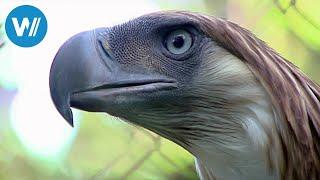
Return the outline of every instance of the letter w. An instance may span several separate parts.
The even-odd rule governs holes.
[[[30,26],[30,24],[29,19],[25,17],[24,19],[23,17],[22,23],[19,25],[17,18],[12,18],[12,20],[17,36],[21,37],[22,35],[23,37],[24,32],[26,29],[28,30]],[[33,18],[32,25],[31,23],[31,28],[30,28],[28,36],[35,36],[37,32],[41,18]]]

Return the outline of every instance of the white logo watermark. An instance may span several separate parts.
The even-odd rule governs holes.
[[[41,18],[40,17],[34,18],[33,19],[31,26],[31,28],[29,28],[30,26],[30,22],[28,18],[24,17],[21,24],[19,26],[18,19],[16,18],[12,18],[12,22],[14,26],[15,31],[18,37],[24,36],[23,35],[26,29],[29,30],[29,34],[28,35],[29,37],[33,36],[34,37],[37,33],[37,32]]]

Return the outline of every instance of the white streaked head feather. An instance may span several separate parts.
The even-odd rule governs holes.
[[[225,128],[238,129],[229,133],[213,133],[205,138],[210,138],[211,144],[206,141],[202,141],[193,142],[195,148],[194,150],[198,163],[198,169],[204,171],[204,177],[211,177],[206,173],[213,173],[215,177],[225,179],[241,179],[264,178],[269,179],[276,178],[279,172],[273,172],[269,171],[269,166],[276,166],[276,159],[271,160],[270,165],[268,161],[268,152],[275,158],[279,155],[274,154],[277,150],[271,148],[280,148],[278,138],[274,132],[276,129],[277,117],[269,97],[264,89],[243,61],[232,55],[227,51],[212,42],[208,44],[211,53],[203,53],[210,56],[202,59],[208,59],[202,64],[201,71],[196,78],[194,86],[200,89],[198,93],[210,94],[212,99],[209,101],[221,104],[225,107],[218,106],[219,109],[214,109],[214,104],[208,110],[214,111],[206,122],[212,123],[208,127],[215,126],[216,123],[220,124],[224,124]],[[219,111],[224,114],[224,118],[219,117]],[[214,143],[215,140],[223,141],[223,143]],[[273,142],[274,146],[268,146]],[[205,87],[210,89],[204,89],[200,87]]]

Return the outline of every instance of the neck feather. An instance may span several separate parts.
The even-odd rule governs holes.
[[[195,117],[198,124],[206,124],[202,131],[203,135],[198,139],[193,140],[190,144],[192,144],[189,150],[196,156],[199,173],[204,179],[213,175],[216,177],[224,179],[251,179],[263,178],[270,179],[278,177],[281,158],[281,151],[279,139],[277,131],[277,127],[282,126],[276,123],[281,122],[274,109],[270,98],[260,83],[259,83],[250,70],[242,61],[227,52],[221,48],[217,47],[211,57],[206,58],[211,60],[203,64],[200,69],[205,69],[199,73],[196,81],[194,93],[198,96],[199,101],[195,100],[193,109],[195,109],[193,113],[199,113],[188,117]]]

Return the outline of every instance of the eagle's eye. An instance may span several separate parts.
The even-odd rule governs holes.
[[[183,29],[179,29],[171,32],[166,36],[165,40],[165,44],[166,48],[170,53],[175,54],[177,55],[182,54],[189,50],[193,43],[193,39],[190,33],[187,31]]]

